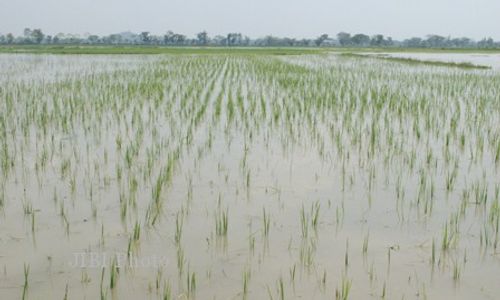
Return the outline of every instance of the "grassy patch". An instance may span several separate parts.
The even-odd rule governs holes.
[[[369,58],[378,59],[396,62],[409,64],[416,65],[425,65],[443,67],[452,67],[466,69],[491,69],[491,66],[478,65],[467,62],[462,62],[458,63],[456,62],[451,62],[428,60],[422,60],[411,58],[394,57],[378,55],[368,55],[352,53],[342,53],[341,55],[345,57],[365,58]]]

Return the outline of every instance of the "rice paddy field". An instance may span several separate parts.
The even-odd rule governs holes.
[[[414,63],[323,52],[215,52],[141,55],[0,54],[0,299],[473,299],[500,299],[500,71],[496,68],[463,68],[457,65]]]

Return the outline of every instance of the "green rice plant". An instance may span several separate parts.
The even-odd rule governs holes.
[[[320,286],[321,290],[324,292],[326,288],[327,276],[327,274],[326,269],[323,273],[323,275],[321,279]]]
[[[249,252],[253,255],[255,251],[255,237],[252,235],[250,235],[248,239],[249,241]]]
[[[461,268],[458,262],[455,260],[453,263],[453,278],[454,282],[458,282],[460,280],[461,274]]]
[[[251,273],[249,268],[245,268],[245,269],[243,272],[243,298],[246,299],[249,291],[249,284],[251,277]]]
[[[170,284],[171,283],[167,281],[164,288],[163,295],[162,299],[165,300],[171,300],[173,299],[172,292]]]
[[[346,240],[346,248],[344,258],[344,264],[346,271],[349,265],[349,240]]]
[[[299,255],[300,261],[303,267],[309,268],[313,266],[316,252],[316,245],[314,241],[312,240],[307,241],[307,240],[302,242],[299,253]]]
[[[85,285],[87,285],[91,282],[91,278],[89,274],[88,274],[86,270],[83,270],[81,274],[81,277],[80,282]]]
[[[178,245],[176,254],[177,256],[177,264],[179,276],[180,277],[183,273],[186,260],[185,261],[184,250],[179,246]]]
[[[118,258],[114,257],[110,268],[110,289],[112,290],[116,287],[118,274],[119,274],[119,269],[117,263],[117,259]]]
[[[452,238],[452,236],[450,236],[448,225],[446,223],[443,229],[442,244],[441,248],[444,252],[445,251],[449,250],[451,244]]]
[[[220,209],[219,208],[217,213],[216,211],[215,220],[215,227],[217,236],[227,236],[228,230],[228,209],[224,210]]]
[[[136,222],[134,226],[133,235],[132,237],[134,242],[138,242],[140,238],[141,228],[141,226],[139,222]]]
[[[104,289],[104,284],[105,268],[102,268],[101,274],[100,287],[100,298],[101,300],[105,300],[107,297],[107,290]]]
[[[350,289],[351,291],[352,282],[344,275],[342,276],[342,280],[340,285],[341,286],[337,288],[335,292],[335,298],[338,300],[345,300],[349,299]]]
[[[188,297],[190,297],[196,293],[196,273],[190,273],[188,269],[187,276],[187,285]]]
[[[435,241],[433,238],[432,242],[431,251],[431,262],[432,266],[434,266],[436,261],[436,250]]]
[[[499,164],[500,160],[500,139],[497,143],[495,154],[495,164]]]
[[[368,251],[369,237],[369,232],[368,232],[365,237],[363,241],[362,251],[363,255],[366,255]]]
[[[176,224],[175,239],[175,243],[178,244],[180,243],[182,235],[183,229],[183,220],[182,216],[179,215],[179,213],[177,213],[176,218]]]
[[[314,203],[311,209],[311,222],[312,228],[316,231],[318,226],[319,220],[320,206],[319,201],[318,201]]]
[[[5,204],[5,191],[3,187],[2,186],[2,190],[0,192],[0,210],[2,210]]]
[[[301,229],[303,239],[308,237],[308,231],[309,225],[308,218],[306,214],[304,206],[303,205],[301,211],[300,215]]]
[[[292,268],[291,267],[289,272],[290,274],[290,280],[292,284],[295,284],[296,270],[296,266],[295,263]]]
[[[265,208],[263,208],[263,233],[264,237],[268,237],[269,236],[270,224],[270,217],[268,213],[267,213]]]

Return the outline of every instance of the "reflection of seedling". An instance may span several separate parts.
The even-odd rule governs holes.
[[[182,248],[179,245],[177,248],[177,264],[179,276],[180,276],[183,274],[185,262],[184,252]]]
[[[457,282],[460,279],[461,275],[461,269],[459,264],[458,261],[455,260],[453,264],[453,280]]]
[[[64,298],[62,299],[67,300],[68,300],[68,294],[69,288],[68,284],[66,284]]]
[[[107,292],[107,290],[105,290],[104,285],[105,268],[103,268],[101,273],[100,290],[100,296],[101,300],[105,300],[107,297],[106,298]]]
[[[296,269],[296,265],[294,264],[292,268],[290,270],[290,279],[293,285],[295,283]]]
[[[280,276],[280,279],[278,281],[278,292],[279,298],[280,300],[284,300],[285,299],[285,295],[284,284],[283,280]]]
[[[25,299],[26,297],[29,286],[28,287],[29,277],[30,267],[29,263],[27,266],[25,263],[24,268],[24,281],[23,290],[22,299]]]

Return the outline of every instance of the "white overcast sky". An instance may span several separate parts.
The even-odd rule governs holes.
[[[48,34],[65,33],[79,33],[107,34],[129,31],[137,32],[148,31],[154,34],[161,34],[170,30],[191,36],[200,31],[205,30],[211,35],[240,32],[251,37],[259,37],[270,34],[280,36],[299,37],[314,37],[324,33],[334,35],[341,31],[372,34],[381,33],[398,39],[415,36],[423,37],[432,33],[448,36],[458,37],[465,36],[478,39],[488,36],[500,41],[500,0],[246,0],[65,0],[0,0],[0,33],[8,33],[21,34],[25,27],[40,28]]]

